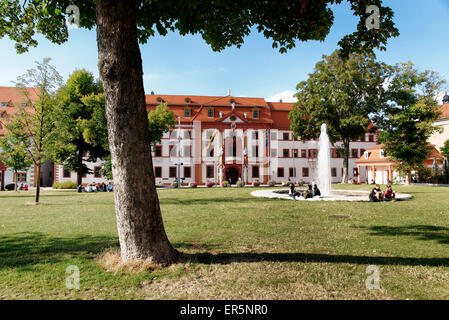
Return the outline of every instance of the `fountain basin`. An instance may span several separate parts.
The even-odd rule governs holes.
[[[308,199],[304,199],[303,197],[296,197],[296,200],[301,201],[339,201],[362,202],[369,202],[369,195],[370,191],[360,190],[332,190],[332,194],[330,196],[322,197],[316,197]],[[259,197],[279,199],[292,200],[289,195],[289,189],[270,189],[268,190],[259,190],[251,192],[251,196]],[[411,194],[400,193],[396,193],[396,200],[399,201],[404,200],[408,200],[412,198]],[[296,189],[297,192],[301,192],[305,190]]]

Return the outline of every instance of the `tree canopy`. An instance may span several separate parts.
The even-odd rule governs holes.
[[[398,64],[392,67],[386,95],[386,103],[382,113],[376,116],[375,122],[383,131],[382,137],[384,145],[384,149],[388,156],[398,162],[397,168],[407,175],[413,170],[417,170],[423,168],[423,162],[429,157],[429,146],[428,141],[432,133],[438,130],[434,123],[440,115],[435,97],[445,83],[436,72],[428,70],[421,72],[415,68],[412,62]]]
[[[138,41],[145,44],[156,32],[164,36],[170,31],[178,30],[181,35],[200,34],[213,50],[220,51],[229,46],[241,46],[253,27],[273,41],[272,46],[282,52],[295,47],[295,41],[319,40],[324,41],[334,22],[333,6],[345,2],[349,2],[353,15],[359,17],[356,31],[342,38],[339,43],[343,53],[362,51],[368,52],[375,48],[385,49],[388,38],[398,36],[399,33],[393,21],[393,11],[388,7],[382,5],[382,0],[332,0],[312,1],[306,0],[278,1],[242,0],[237,1],[219,0],[136,0],[137,14]],[[17,52],[24,52],[37,45],[36,32],[42,34],[51,41],[58,44],[64,43],[69,38],[66,22],[68,14],[66,10],[70,4],[79,7],[79,25],[83,28],[91,29],[96,25],[95,0],[42,0],[38,1],[2,0],[0,4],[0,38],[7,35],[16,42]],[[379,29],[368,29],[365,24],[371,13],[366,10],[371,5],[375,5],[379,8],[380,18]]]
[[[64,168],[72,171],[77,172],[77,183],[81,184],[83,175],[91,172],[83,161],[84,155],[89,155],[84,160],[94,162],[108,153],[106,148],[103,147],[103,141],[96,141],[96,139],[102,140],[100,135],[90,135],[87,140],[85,136],[86,127],[96,125],[95,117],[96,105],[90,101],[97,99],[102,100],[103,104],[102,110],[104,114],[104,98],[102,92],[101,82],[95,79],[93,74],[83,69],[80,70],[75,70],[69,77],[66,84],[59,90],[57,95],[56,104],[53,109],[52,116],[53,129],[50,137],[53,155],[55,162],[62,164]],[[87,96],[89,100],[84,100]]]
[[[309,75],[308,79],[299,83],[297,87],[298,92],[295,96],[299,99],[289,115],[291,127],[295,135],[304,140],[319,138],[321,124],[326,122],[330,140],[334,145],[338,140],[342,142],[344,162],[343,182],[347,182],[348,174],[349,144],[351,140],[356,140],[364,135],[370,124],[370,115],[379,112],[382,106],[384,91],[383,85],[387,76],[387,66],[375,60],[374,55],[364,54],[351,54],[347,59],[343,59],[337,50],[329,56],[324,56],[322,61],[318,62],[313,73]]]

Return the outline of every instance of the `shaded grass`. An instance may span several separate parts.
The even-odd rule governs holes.
[[[31,193],[0,192],[0,298],[17,299],[111,299],[162,299],[166,298],[219,299],[447,299],[449,295],[449,188],[419,187],[395,187],[396,190],[414,195],[413,200],[392,203],[296,202],[285,200],[256,198],[249,195],[254,188],[171,189],[159,191],[165,227],[171,242],[182,254],[179,262],[165,269],[134,274],[118,270],[114,273],[105,271],[96,261],[104,251],[118,248],[118,243],[112,193],[82,194],[69,191],[45,191],[42,196],[43,206],[29,206],[25,205],[35,196]],[[381,290],[367,290],[365,286],[367,265],[378,265],[380,272]],[[79,291],[65,288],[66,268],[71,265],[79,266],[81,279]],[[335,186],[347,189],[366,189],[370,186]],[[350,219],[332,219],[331,215],[345,215]]]

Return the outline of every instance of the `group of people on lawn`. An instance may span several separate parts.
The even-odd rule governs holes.
[[[113,186],[112,182],[109,182],[107,186],[104,182],[96,184],[94,183],[88,184],[87,186],[79,185],[77,189],[78,192],[112,192],[113,190]]]
[[[319,189],[315,183],[313,186],[309,184],[307,189],[301,193],[295,190],[295,185],[294,183],[290,183],[289,191],[289,195],[292,199],[296,201],[296,197],[300,197],[301,196],[305,199],[309,199],[314,197],[317,196],[321,196],[321,193]]]
[[[372,202],[391,201],[396,201],[395,194],[395,193],[392,189],[391,185],[387,185],[387,189],[383,192],[381,189],[379,184],[376,184],[376,185],[372,190],[369,196],[369,200]]]

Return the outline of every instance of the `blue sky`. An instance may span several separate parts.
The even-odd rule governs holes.
[[[272,42],[256,32],[251,33],[241,48],[229,48],[219,53],[213,52],[200,36],[190,36],[182,37],[175,33],[171,33],[164,37],[157,36],[141,47],[143,62],[145,92],[154,91],[161,94],[226,95],[229,87],[232,95],[267,98],[288,90],[295,90],[297,83],[307,78],[307,74],[313,71],[315,63],[320,60],[323,54],[329,54],[337,48],[337,43],[344,35],[355,31],[357,21],[346,4],[335,7],[335,23],[325,42],[311,41],[303,43],[298,42],[296,47],[285,54],[281,54],[270,46]],[[412,60],[420,70],[430,69],[437,71],[449,82],[449,0],[388,0],[384,2],[394,10],[396,23],[401,35],[389,41],[386,52],[378,52],[378,59],[391,64]],[[27,69],[34,67],[33,62],[49,56],[60,73],[66,79],[75,68],[85,68],[98,76],[96,38],[95,31],[80,30],[70,30],[70,38],[68,42],[59,46],[51,43],[43,38],[39,38],[39,47],[30,49],[29,53],[18,55],[15,51],[13,42],[5,38],[0,40],[0,85],[7,86]]]

